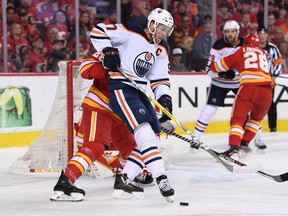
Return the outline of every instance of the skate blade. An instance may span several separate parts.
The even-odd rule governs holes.
[[[165,200],[170,203],[173,203],[174,201],[174,200],[173,196],[168,196],[170,197],[165,197]]]
[[[144,199],[144,192],[134,192],[130,193],[126,192],[123,190],[121,190],[115,189],[112,195],[112,198],[119,199]]]
[[[54,194],[50,197],[50,201],[61,201],[78,202],[83,201],[84,195],[80,193],[71,193],[71,195],[67,195],[62,191],[54,191]]]

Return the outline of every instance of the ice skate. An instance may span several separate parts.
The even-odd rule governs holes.
[[[256,148],[258,153],[263,154],[266,152],[264,151],[267,147],[262,140],[258,139],[259,140],[254,140],[254,144]]]
[[[54,190],[54,193],[50,198],[51,201],[68,201],[73,202],[82,201],[84,196],[85,196],[85,191],[74,186],[70,180],[65,176],[63,171],[62,171],[58,181],[55,186],[53,190]]]
[[[134,178],[134,182],[138,185],[145,186],[153,186],[155,185],[153,177],[147,172],[143,171],[141,172]]]
[[[235,145],[230,145],[229,149],[223,152],[222,153],[223,157],[224,156],[232,157],[233,155],[233,160],[235,156],[238,156],[239,151],[239,147]]]
[[[174,189],[171,188],[169,181],[166,175],[162,175],[158,177],[157,176],[156,180],[159,187],[160,193],[161,191],[162,196],[164,196],[167,202],[173,203],[174,201],[173,197],[174,193]]]
[[[128,177],[126,173],[124,174],[122,174],[116,173],[114,187],[114,191],[112,195],[113,198],[122,199],[143,199],[144,197],[144,191],[142,187],[136,185],[135,182],[131,181]]]
[[[247,154],[252,152],[252,150],[249,146],[249,142],[245,141],[244,142],[242,139],[239,153],[239,157],[242,158],[246,157]]]

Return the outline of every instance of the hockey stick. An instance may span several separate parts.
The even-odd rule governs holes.
[[[272,175],[259,170],[254,171],[254,172],[262,176],[280,183],[283,182],[288,181],[288,172],[278,175]],[[206,146],[202,146],[199,148],[203,149],[209,153],[216,159],[221,158],[221,157],[231,162],[243,167],[243,166],[247,166],[247,165],[239,161],[238,161],[226,156],[226,157],[219,153],[211,149]],[[193,140],[191,140],[185,137],[173,132],[170,132],[164,128],[161,128],[163,131],[168,133],[180,139],[193,145]],[[229,171],[233,172],[233,166],[230,165],[223,161],[220,161]],[[223,162],[225,163],[225,165],[222,163]],[[227,167],[228,164],[229,170]],[[216,154],[216,158],[215,156]]]
[[[199,143],[199,147],[205,150],[224,166],[227,169],[231,172],[233,172],[233,165],[227,163],[220,158],[220,155],[225,159],[231,162],[240,166],[241,166],[242,163],[231,158],[227,156],[224,156],[217,152],[211,149],[206,146],[201,142],[197,138],[194,134],[190,131],[178,120],[166,109],[156,100],[149,94],[136,82],[127,74],[119,67],[118,68],[119,72],[126,78],[140,91],[145,95],[146,95],[149,100],[155,105],[172,120],[177,124],[189,135],[190,135],[193,141],[192,141],[195,145],[196,146],[195,142]]]
[[[288,79],[288,76],[284,76],[279,75],[275,78],[279,77],[280,78]]]
[[[276,85],[286,88],[288,88],[288,86],[282,84],[276,83]]]
[[[191,132],[179,121],[165,108],[156,100],[148,93],[147,93],[145,89],[144,89],[136,82],[125,72],[119,67],[118,68],[119,72],[127,79],[140,91],[155,105],[165,114],[173,121],[181,127],[186,133],[192,137],[192,139],[196,139],[195,135]]]

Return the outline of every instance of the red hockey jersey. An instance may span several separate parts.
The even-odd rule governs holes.
[[[211,65],[213,71],[218,73],[222,71],[226,71],[230,69],[238,70],[240,75],[240,85],[252,84],[255,85],[268,85],[272,83],[272,80],[270,76],[268,64],[268,59],[266,54],[264,50],[260,48],[248,46],[241,46],[236,49],[235,52],[225,57],[218,60]]]

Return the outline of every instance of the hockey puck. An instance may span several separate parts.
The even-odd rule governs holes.
[[[189,203],[187,202],[180,202],[180,206],[189,206]]]

